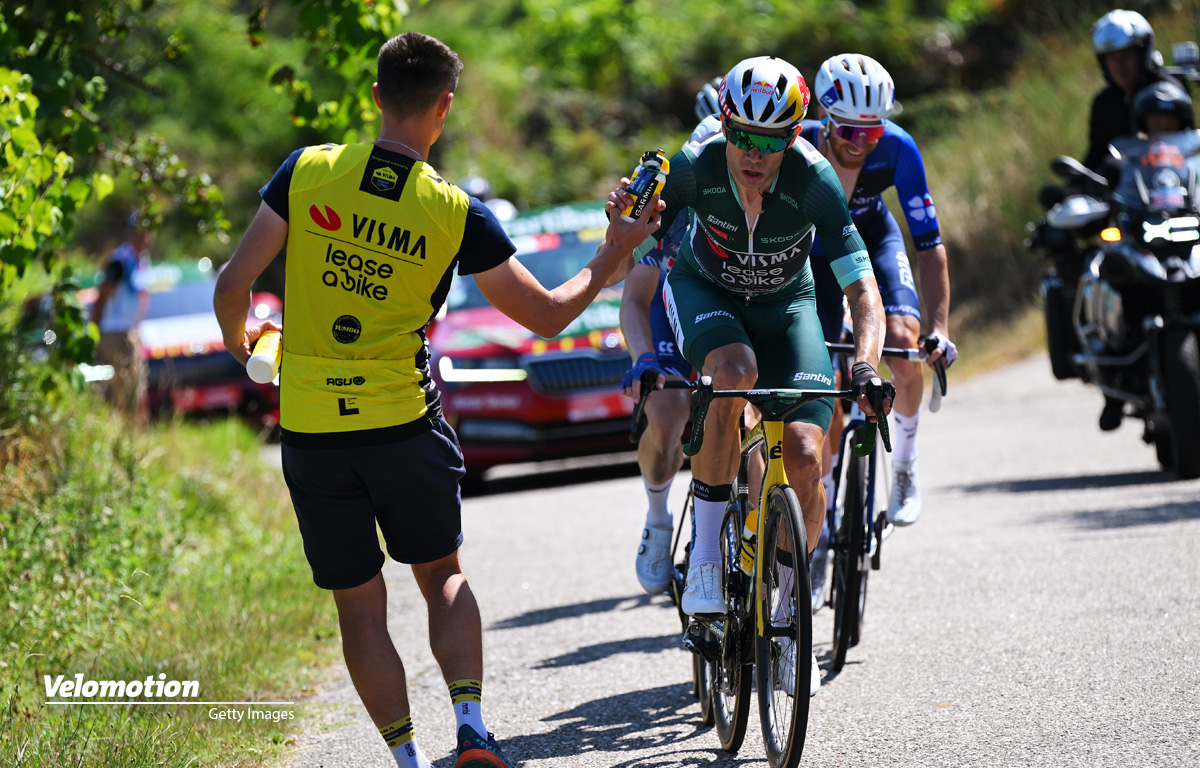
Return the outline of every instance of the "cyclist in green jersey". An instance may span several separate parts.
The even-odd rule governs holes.
[[[691,207],[695,219],[667,281],[664,297],[676,340],[686,359],[721,388],[781,387],[833,389],[833,376],[817,316],[808,256],[815,235],[821,235],[834,273],[848,297],[854,320],[856,352],[852,375],[860,406],[869,417],[876,418],[867,397],[877,385],[883,389],[885,413],[895,390],[874,371],[880,355],[884,312],[868,256],[849,214],[841,185],[828,162],[796,135],[810,98],[802,76],[791,64],[771,56],[739,62],[725,77],[719,95],[724,133],[695,148],[686,147],[673,157],[662,197],[666,204],[661,228],[637,249],[636,259],[650,251],[682,210]],[[726,612],[720,575],[720,526],[736,471],[739,400],[718,400],[710,407],[703,450],[694,458],[695,536],[682,606],[690,615],[713,616]],[[825,399],[798,409],[787,421],[784,451],[786,472],[802,506],[809,542],[815,542],[825,515],[824,490],[820,483],[821,451],[833,409]],[[623,206],[630,197],[620,188],[612,194],[611,201]]]

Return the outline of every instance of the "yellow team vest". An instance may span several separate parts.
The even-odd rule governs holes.
[[[297,433],[335,433],[391,427],[420,419],[428,409],[424,384],[430,387],[422,332],[445,295],[464,232],[470,201],[468,194],[441,179],[430,165],[368,144],[308,146],[298,158],[290,183],[281,392],[281,427]]]

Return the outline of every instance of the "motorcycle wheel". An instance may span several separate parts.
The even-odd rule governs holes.
[[[1078,378],[1078,373],[1071,359],[1072,354],[1079,351],[1079,344],[1072,324],[1070,303],[1063,287],[1060,285],[1052,287],[1048,286],[1044,294],[1044,315],[1047,339],[1047,349],[1053,374],[1057,380],[1066,380]]]
[[[1200,477],[1200,352],[1196,334],[1190,329],[1173,329],[1164,332],[1164,363],[1166,391],[1166,402],[1171,424],[1170,439],[1176,474],[1181,479],[1192,479]]]

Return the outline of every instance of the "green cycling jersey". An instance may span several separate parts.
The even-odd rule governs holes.
[[[832,269],[842,288],[873,273],[866,248],[850,216],[840,182],[830,164],[807,142],[799,138],[787,151],[769,191],[764,194],[763,210],[755,222],[748,221],[726,162],[726,139],[718,135],[701,144],[689,143],[670,160],[670,171],[661,196],[666,205],[661,226],[635,253],[638,259],[650,251],[671,225],[676,216],[690,207],[695,213],[694,222],[680,250],[678,261],[686,268],[692,268],[732,293],[751,299],[769,300],[812,288],[812,276],[808,261],[814,237],[820,234]]]

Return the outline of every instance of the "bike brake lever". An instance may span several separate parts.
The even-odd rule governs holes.
[[[930,412],[936,412],[940,410],[942,397],[947,393],[947,384],[946,371],[943,359],[939,359],[934,365],[935,381],[932,387],[931,397],[929,405]],[[918,342],[928,355],[938,348],[937,339],[924,335],[919,338]]]
[[[885,449],[889,454],[892,450],[890,436],[890,430],[888,426],[887,417],[884,413],[883,404],[883,394],[877,387],[871,398],[873,408],[876,415],[876,424]]]
[[[699,385],[691,394],[691,411],[693,415],[691,436],[687,444],[683,448],[684,454],[689,457],[693,457],[699,453],[703,442],[704,424],[712,398],[712,386],[711,377],[703,376],[700,380]]]
[[[654,371],[644,371],[640,377],[640,395],[631,415],[631,422],[629,438],[630,443],[637,445],[648,424],[644,410],[646,402],[656,386],[658,373]]]

